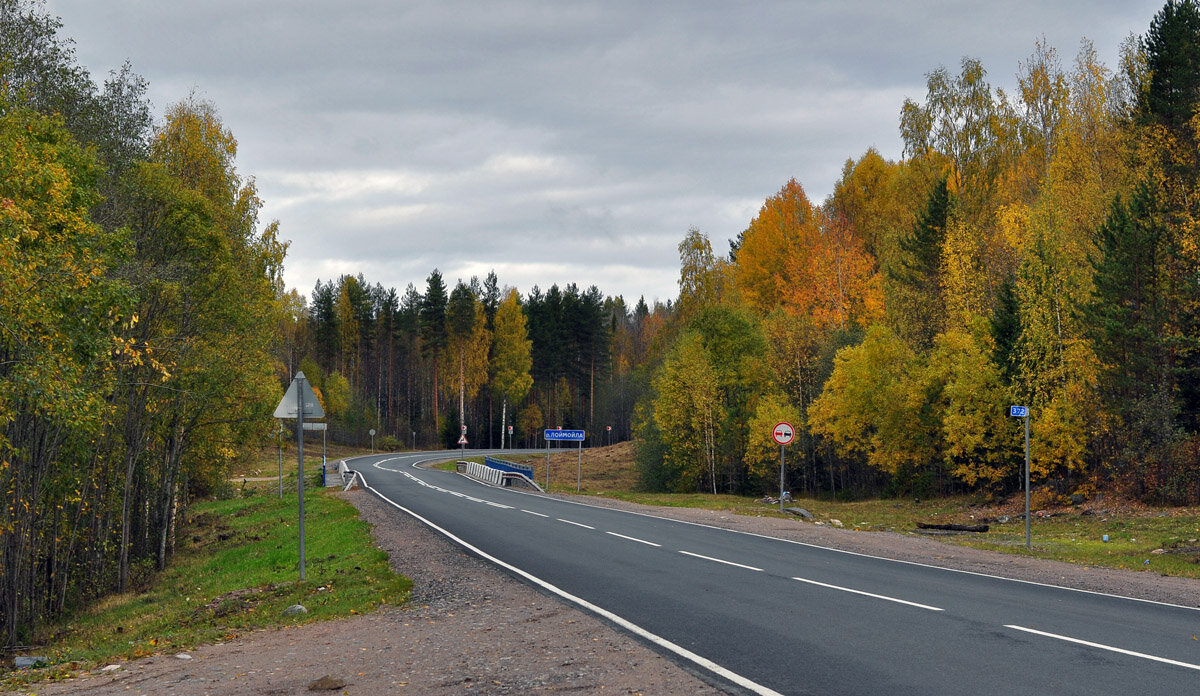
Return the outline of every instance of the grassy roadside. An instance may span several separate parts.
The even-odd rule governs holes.
[[[989,532],[937,535],[937,539],[949,543],[1088,566],[1099,566],[1151,572],[1200,579],[1200,508],[1158,508],[1100,496],[1079,505],[1035,504],[1031,518],[1032,549],[1025,548],[1023,496],[986,504],[973,497],[953,497],[918,501],[907,499],[842,502],[802,498],[789,505],[804,508],[814,514],[813,523],[779,512],[778,504],[769,504],[747,497],[693,493],[679,494],[637,493],[637,471],[630,442],[614,446],[583,450],[581,492],[650,505],[714,509],[742,515],[785,516],[799,524],[825,524],[862,532],[887,531],[908,534],[918,534],[917,523],[989,524]],[[574,450],[554,450],[551,454],[551,492],[575,494],[579,454]],[[546,471],[546,454],[514,455],[505,458],[533,465],[540,484]]]
[[[412,582],[390,571],[387,554],[372,545],[369,525],[359,520],[355,507],[326,490],[308,489],[305,496],[306,581],[298,580],[298,517],[294,470],[284,497],[278,498],[272,481],[267,491],[252,485],[231,499],[194,504],[189,510],[187,524],[180,528],[175,559],[167,570],[149,577],[145,587],[109,598],[59,624],[45,628],[38,648],[28,652],[49,657],[50,667],[4,674],[0,687],[9,688],[45,679],[59,679],[117,661],[158,653],[174,654],[202,644],[229,640],[247,631],[342,617],[369,611],[383,604],[399,604],[406,600]],[[294,604],[303,604],[309,612],[294,618],[281,615],[284,609]]]

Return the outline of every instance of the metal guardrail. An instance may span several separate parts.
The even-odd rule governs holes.
[[[534,477],[534,471],[532,466],[519,464],[495,457],[489,456],[485,456],[485,464],[492,468],[511,473],[521,474],[532,481]]]
[[[520,470],[513,471],[500,469],[492,465],[492,461],[503,461],[490,458],[485,459],[489,464],[480,464],[476,462],[457,461],[456,470],[460,473],[477,480],[493,485],[503,487],[518,487],[529,488],[540,492],[544,490],[532,479],[532,468],[505,462],[511,466],[520,469],[528,469],[529,475]]]

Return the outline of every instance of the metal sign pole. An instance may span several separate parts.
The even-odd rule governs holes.
[[[299,509],[299,581],[305,581],[305,534],[304,523],[305,519],[304,504],[304,482],[303,477],[304,455],[304,397],[303,388],[297,388],[297,395],[298,406],[297,413],[298,451],[298,487]],[[297,382],[303,384],[302,373],[297,375]]]
[[[1030,460],[1029,437],[1029,415],[1027,410],[1024,417],[1025,425],[1025,479],[1024,483],[1025,489],[1025,525],[1026,543],[1027,549],[1031,549],[1030,504]]]
[[[547,438],[546,443],[546,491],[549,492],[550,470],[550,440]]]
[[[281,500],[283,496],[282,465],[282,439],[284,432],[283,422],[280,422],[277,435],[278,449],[278,475],[279,497]]]
[[[582,441],[580,439],[578,449],[577,477],[577,493],[581,492],[581,471],[582,449]]]
[[[781,461],[780,468],[780,508],[781,514],[784,510],[784,500],[785,478],[785,446],[781,444],[780,449],[781,454],[780,461]]]
[[[1030,518],[1031,514],[1030,495],[1030,449],[1029,445],[1030,429],[1029,421],[1030,411],[1028,406],[1012,405],[1009,412],[1009,417],[1020,417],[1024,419],[1025,433],[1025,463],[1024,478],[1025,500],[1025,525],[1026,545],[1027,549],[1031,549],[1031,523]]]
[[[785,455],[784,451],[787,444],[791,443],[795,435],[795,430],[791,424],[785,421],[781,421],[774,426],[771,431],[772,437],[780,446],[780,496],[779,500],[781,513],[784,509],[785,479]]]

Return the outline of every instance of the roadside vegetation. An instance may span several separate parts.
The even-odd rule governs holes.
[[[275,481],[248,481],[230,486],[226,498],[192,504],[181,527],[174,561],[163,573],[146,568],[129,592],[111,595],[90,607],[45,626],[25,653],[48,657],[47,667],[8,673],[0,683],[5,689],[44,679],[58,679],[121,661],[154,654],[176,654],[204,644],[231,640],[250,631],[342,617],[373,611],[382,605],[397,605],[405,602],[412,583],[389,569],[387,554],[373,546],[368,525],[358,519],[357,510],[329,489],[306,485],[306,579],[299,582],[295,451],[282,498],[278,496]],[[306,456],[306,484],[319,480],[320,451],[315,461]],[[297,616],[283,616],[284,609],[299,603],[309,611]],[[275,468],[274,453],[260,461]]]

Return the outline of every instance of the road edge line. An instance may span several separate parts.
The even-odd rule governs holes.
[[[616,614],[572,594],[530,573],[490,555],[435,524],[429,520],[388,498],[368,484],[364,476],[360,476],[364,488],[392,506],[402,511],[456,543],[483,558],[588,611],[593,613],[658,646],[738,686],[761,696],[783,696],[783,694],[757,683],[648,630],[641,627]]]
[[[1180,661],[1130,650],[1084,640],[1067,636],[1042,631],[1022,626],[1007,624],[1003,626],[1010,629],[1050,638],[1125,655],[1200,671],[1200,665]]]

